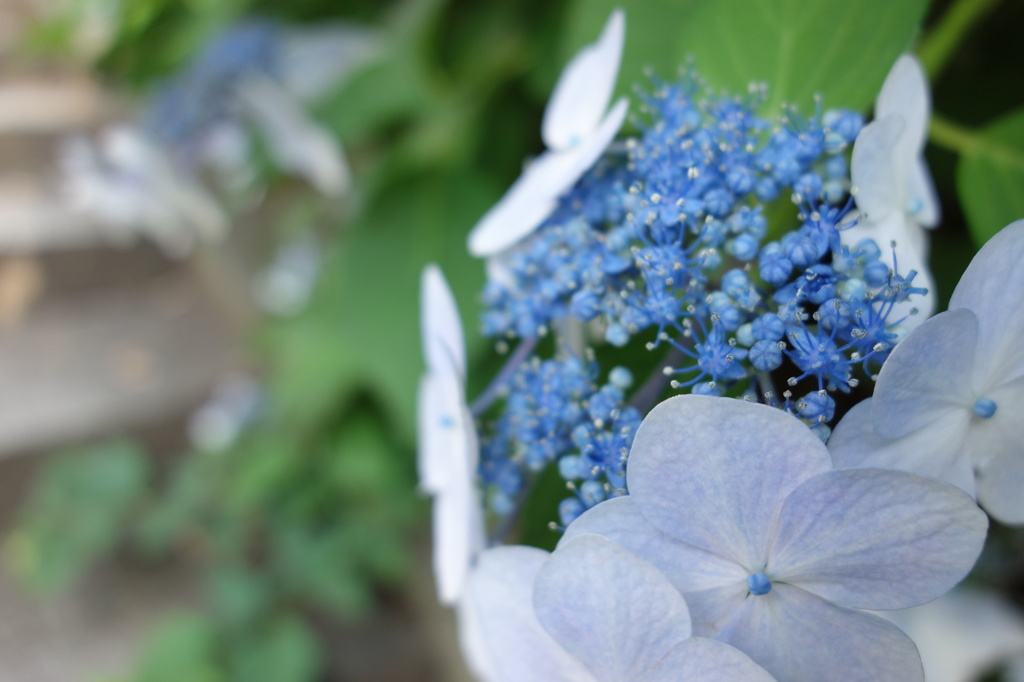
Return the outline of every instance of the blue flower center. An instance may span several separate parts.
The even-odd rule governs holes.
[[[455,427],[455,420],[452,415],[445,414],[440,417],[439,421],[442,428],[449,429]]]
[[[760,572],[748,576],[747,581],[748,589],[751,594],[759,596],[764,595],[770,592],[772,588],[771,582],[764,573]]]
[[[974,404],[972,410],[975,415],[983,419],[989,419],[996,413],[997,407],[996,402],[988,398],[983,397],[977,399]]]

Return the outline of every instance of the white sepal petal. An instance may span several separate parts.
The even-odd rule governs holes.
[[[670,651],[654,669],[643,678],[643,682],[679,682],[680,680],[706,682],[774,682],[775,678],[737,649],[722,642],[702,637],[695,637],[682,642]]]
[[[896,154],[901,139],[904,133],[905,123],[900,115],[892,115],[876,120],[864,127],[855,140],[851,158],[851,182],[857,207],[871,223],[881,221],[894,212],[904,213],[906,171],[909,167],[901,164]]]
[[[918,158],[924,146],[930,114],[930,93],[926,74],[920,62],[912,55],[904,54],[897,59],[886,78],[876,102],[875,113],[876,120],[894,114],[901,115],[906,127],[897,153],[909,161]]]
[[[423,351],[428,371],[434,371],[453,363],[459,375],[464,381],[466,374],[466,355],[462,325],[454,296],[440,268],[436,264],[430,263],[422,270],[420,290],[421,332],[423,343]]]
[[[542,124],[542,137],[549,150],[565,151],[579,144],[593,133],[605,112],[611,97],[617,77],[623,46],[625,30],[625,14],[620,8],[612,12],[597,42],[582,48],[564,68],[547,105]]]

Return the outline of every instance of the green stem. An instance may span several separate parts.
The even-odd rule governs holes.
[[[951,151],[961,154],[972,151],[984,143],[983,138],[974,131],[952,122],[934,113],[930,121],[929,140],[939,146]]]
[[[917,53],[929,75],[931,81],[935,81],[952,56],[956,48],[975,24],[994,7],[999,0],[957,0],[938,22],[918,48]]]

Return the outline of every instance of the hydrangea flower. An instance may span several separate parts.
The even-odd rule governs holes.
[[[127,125],[115,125],[102,130],[96,143],[84,137],[72,138],[64,144],[60,160],[65,191],[72,208],[94,218],[111,242],[125,246],[133,243],[140,233],[151,239],[169,256],[184,256],[191,250],[197,238],[211,241],[224,237],[228,226],[227,217],[212,196],[198,183],[176,169],[170,158],[137,128]]]
[[[879,466],[900,469],[946,480],[974,495],[992,516],[1006,523],[1024,523],[1024,453],[1020,450],[1024,437],[1024,350],[1019,342],[1024,335],[1024,221],[1016,221],[999,232],[977,253],[956,287],[947,310],[922,324],[899,344],[880,370],[873,397],[856,405],[839,423],[828,444],[837,467]]]
[[[472,561],[484,545],[484,521],[476,486],[478,447],[473,418],[466,403],[464,386],[465,358],[461,325],[450,288],[437,265],[428,265],[422,274],[421,297],[423,344],[427,370],[421,380],[418,397],[419,443],[418,464],[421,489],[433,495],[434,569],[440,602],[453,605],[461,594]]]
[[[919,647],[927,682],[976,682],[999,665],[1011,659],[1024,656],[1024,618],[1018,610],[995,593],[973,588],[959,587],[934,601],[911,609],[878,614],[894,623],[910,636]],[[1008,682],[1012,678],[1003,677]]]
[[[621,58],[624,37],[625,17],[621,10],[615,10],[609,18],[597,42],[582,49],[564,69],[546,108],[542,125],[542,137],[548,150],[532,161],[500,201],[485,214],[468,235],[469,253],[479,257],[497,256],[534,231],[556,209],[558,197],[567,191],[597,162],[622,126],[628,109],[627,98],[620,98],[606,114],[613,91]]]
[[[888,74],[876,103],[874,122],[864,127],[854,144],[850,169],[853,191],[860,214],[856,224],[841,233],[844,244],[854,247],[863,239],[870,238],[885,249],[892,241],[896,243],[895,252],[900,272],[916,272],[912,285],[929,291],[910,301],[897,302],[895,319],[907,317],[904,327],[913,328],[929,317],[935,309],[934,282],[927,265],[928,239],[922,227],[933,228],[939,223],[940,209],[923,153],[930,113],[930,96],[926,76],[921,65],[912,55],[902,55]],[[918,308],[917,317],[908,317],[912,308]]]
[[[890,623],[860,609],[891,610],[922,604],[948,591],[971,569],[983,545],[988,519],[964,492],[941,482],[895,471],[874,469],[834,470],[826,446],[798,419],[764,405],[723,398],[691,395],[672,398],[653,408],[636,434],[627,469],[628,495],[599,504],[568,527],[563,542],[586,533],[600,533],[658,567],[687,599],[695,635],[717,638],[741,650],[781,681],[922,680],[921,663],[912,641]]]
[[[532,547],[508,546],[485,550],[472,574],[459,610],[461,643],[472,669],[482,682],[521,682],[528,679],[549,682],[644,682],[688,680],[705,682],[730,681],[768,682],[775,679],[736,649],[711,639],[691,637],[691,624],[685,600],[658,570],[605,538],[587,534],[564,544],[552,554]]]

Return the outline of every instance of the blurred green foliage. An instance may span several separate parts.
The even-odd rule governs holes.
[[[186,452],[166,471],[135,446],[121,442],[63,454],[49,465],[5,550],[21,576],[42,592],[60,590],[107,553],[120,549],[152,558],[180,555],[203,559],[207,611],[167,617],[140,656],[138,669],[123,681],[282,682],[314,680],[323,672],[322,641],[311,625],[313,615],[353,618],[371,612],[381,591],[399,586],[411,563],[409,540],[426,516],[426,505],[414,495],[414,404],[421,362],[418,313],[419,274],[425,262],[440,262],[460,304],[471,360],[470,392],[482,384],[485,342],[475,331],[484,268],[465,253],[465,233],[517,175],[524,159],[540,150],[539,125],[543,104],[562,66],[575,50],[594,39],[613,5],[626,7],[628,32],[619,91],[649,86],[643,66],[669,79],[688,54],[712,86],[742,92],[752,79],[769,82],[768,112],[795,101],[806,115],[813,112],[812,94],[823,93],[825,106],[867,109],[892,61],[913,42],[927,7],[925,0],[836,2],[709,0],[559,0],[547,3],[428,0],[336,2],[332,0],[139,0],[116,4],[113,39],[96,64],[110,81],[142,93],[179,67],[206,39],[243,14],[256,13],[293,21],[353,20],[384,29],[381,54],[316,103],[313,114],[341,140],[353,165],[356,184],[345,214],[330,225],[321,278],[307,310],[293,318],[263,323],[253,338],[265,366],[268,403],[262,419],[225,453]],[[954,126],[935,141],[961,154],[958,189],[977,243],[1023,212],[1024,119],[1014,113],[979,131]],[[556,476],[543,476],[522,516],[529,543],[549,547],[557,537],[544,529],[565,491]],[[36,49],[58,51],[67,45],[83,10],[104,0],[85,0],[38,29],[30,39]],[[946,215],[959,213],[955,196],[939,177]],[[324,215],[301,204],[287,215]],[[787,204],[772,220],[790,220],[793,209]],[[947,286],[960,272],[941,269]]]

